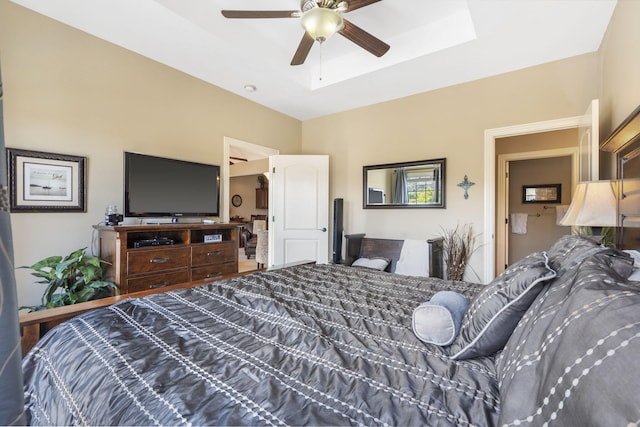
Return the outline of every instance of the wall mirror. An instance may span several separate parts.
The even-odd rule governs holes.
[[[446,159],[437,159],[366,166],[363,167],[363,209],[390,208],[445,208],[445,169]]]
[[[560,203],[561,199],[561,184],[546,184],[544,185],[524,185],[522,188],[522,203]]]

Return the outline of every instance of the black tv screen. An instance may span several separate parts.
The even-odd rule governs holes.
[[[219,209],[220,167],[216,165],[198,163],[134,153],[124,152],[125,216],[134,217],[170,217],[219,216]]]

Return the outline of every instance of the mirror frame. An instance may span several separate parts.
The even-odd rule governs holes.
[[[531,203],[546,203],[550,204],[554,203],[559,204],[561,201],[561,184],[545,184],[541,185],[522,185],[522,204]],[[534,195],[530,195],[532,191]]]
[[[446,208],[445,200],[446,190],[446,158],[433,159],[407,162],[394,163],[375,165],[363,166],[363,184],[362,203],[363,209],[406,209],[404,208],[415,209]],[[388,203],[382,204],[368,204],[368,172],[371,171],[385,169],[395,169],[403,167],[421,166],[423,165],[439,165],[441,172],[441,177],[440,188],[441,198],[439,203],[427,204],[392,204]]]

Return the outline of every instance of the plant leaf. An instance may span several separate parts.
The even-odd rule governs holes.
[[[77,269],[81,274],[82,278],[85,283],[89,283],[101,277],[101,270],[98,262],[98,268],[94,265],[77,265]]]
[[[56,292],[60,286],[61,284],[60,280],[56,279],[52,279],[49,283],[43,295],[43,297],[42,301],[44,305],[46,305],[51,302]]]
[[[113,290],[118,294],[118,288],[114,283],[101,280],[103,272],[101,264],[105,262],[92,255],[85,255],[86,247],[74,251],[64,257],[58,256],[48,257],[35,263],[31,266],[24,266],[19,268],[28,268],[32,269],[31,275],[41,279],[38,283],[47,285],[42,297],[42,306],[24,307],[33,310],[39,308],[50,308],[73,304],[111,295]]]
[[[37,306],[21,306],[20,305],[19,310],[22,310],[25,309],[30,311],[28,312],[41,311],[47,308],[45,307],[47,306],[41,305]]]
[[[41,271],[42,269],[47,267],[52,268],[63,259],[59,256],[52,256],[39,261],[30,266],[22,266],[18,268],[27,268],[32,269],[37,271]]]

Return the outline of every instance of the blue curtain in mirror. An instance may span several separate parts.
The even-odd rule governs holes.
[[[436,169],[435,168],[433,172],[434,190],[434,202],[438,203],[441,202],[441,192],[440,190],[442,186],[441,182],[441,178],[440,171]]]
[[[20,335],[18,316],[17,294],[14,270],[12,237],[9,210],[9,194],[7,182],[6,153],[4,141],[3,98],[2,76],[0,71],[0,221],[0,425],[25,425],[23,402],[23,384],[22,377]]]
[[[393,195],[393,200],[392,198],[394,204],[404,204],[408,203],[407,186],[407,174],[405,168],[395,169],[396,178]]]

